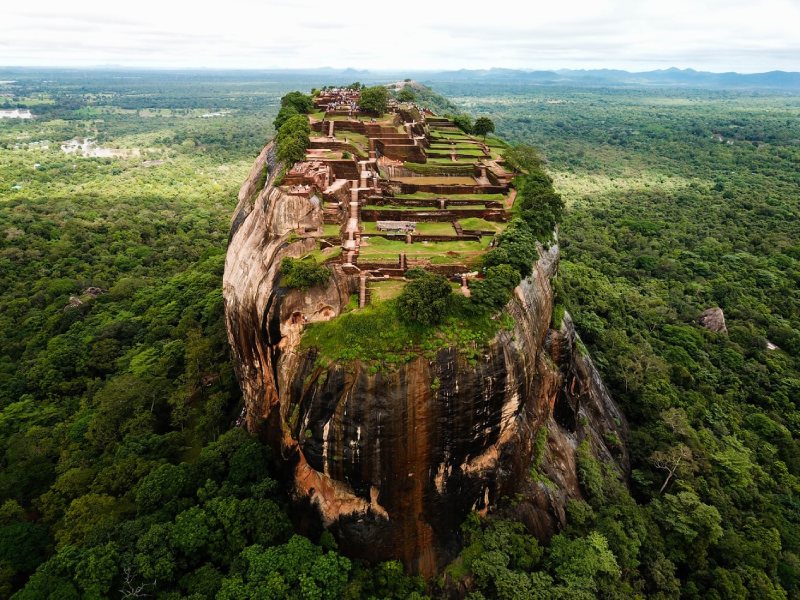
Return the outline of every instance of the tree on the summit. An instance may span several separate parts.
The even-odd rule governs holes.
[[[452,116],[452,121],[459,129],[465,133],[470,134],[473,132],[473,124],[472,119],[469,114],[463,113],[456,115]]]
[[[431,325],[441,322],[450,307],[452,288],[444,276],[420,270],[406,286],[398,299],[398,307],[401,318],[409,323],[415,321],[425,325]]]
[[[297,115],[310,113],[314,107],[312,96],[304,94],[298,91],[294,91],[284,95],[281,99],[281,108],[273,123],[276,130],[279,130],[286,121],[290,118]]]
[[[481,135],[485,139],[487,134],[495,132],[495,126],[493,121],[487,117],[479,117],[475,122],[473,126],[473,133],[476,135]]]
[[[412,89],[408,88],[409,87],[405,87],[397,94],[397,99],[401,102],[413,102],[416,98],[416,96]]]
[[[364,89],[361,93],[359,103],[359,107],[362,111],[375,116],[379,116],[386,112],[388,105],[388,90],[382,86],[376,86]]]

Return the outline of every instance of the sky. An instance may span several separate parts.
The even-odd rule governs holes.
[[[778,69],[800,72],[800,0],[517,0],[398,0],[394,2],[364,2],[293,0],[228,0],[216,3],[139,0],[135,3],[91,0],[38,0],[30,3],[12,0],[0,4],[0,66],[111,66],[173,68],[219,68],[288,69],[326,67],[380,70],[436,70],[502,67],[519,69],[616,68],[636,71],[674,67],[713,71],[759,72]]]

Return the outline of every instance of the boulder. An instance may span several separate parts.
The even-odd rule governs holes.
[[[706,328],[717,333],[727,333],[727,331],[723,309],[717,307],[713,307],[705,310],[700,316],[698,320],[701,325]]]

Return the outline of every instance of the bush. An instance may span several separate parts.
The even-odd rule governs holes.
[[[279,130],[288,119],[296,115],[306,114],[311,113],[314,107],[312,96],[306,95],[296,90],[285,95],[281,99],[281,107],[277,116],[274,121],[275,130]]]
[[[362,90],[359,102],[359,108],[366,113],[379,116],[386,112],[388,105],[388,90],[382,86],[375,86]]]
[[[279,161],[285,162],[289,165],[304,159],[306,150],[310,143],[310,126],[306,117],[298,114],[288,118],[279,130],[276,139],[277,149],[276,154]]]
[[[508,265],[517,271],[521,277],[527,277],[531,272],[532,264],[537,252],[535,239],[526,223],[520,219],[514,219],[499,237],[497,246],[486,254],[484,258],[484,266],[489,267],[503,264]]]
[[[415,321],[425,325],[433,325],[441,322],[448,313],[451,306],[452,288],[444,276],[423,271],[422,273],[415,272],[412,279],[404,288],[398,299],[398,310],[401,318],[409,322]]]
[[[486,117],[479,117],[475,122],[473,129],[473,133],[476,135],[481,135],[485,138],[487,134],[495,131],[495,127],[494,122],[490,119]]]
[[[287,120],[292,117],[301,114],[293,107],[290,106],[286,107],[281,107],[276,117],[273,122],[273,124],[276,130],[280,130],[280,129]]]
[[[519,274],[514,268],[507,264],[500,264],[487,268],[486,279],[475,282],[470,289],[470,299],[472,304],[481,309],[488,310],[500,310],[508,301],[511,293],[519,281]]]
[[[285,95],[281,99],[281,107],[292,107],[300,113],[306,114],[312,111],[314,107],[312,97],[296,90]]]
[[[403,102],[413,102],[416,98],[416,96],[412,90],[408,88],[404,88],[398,93],[397,97],[398,101]]]
[[[473,123],[471,117],[467,114],[459,114],[452,117],[453,123],[460,129],[465,133],[469,134],[473,132]]]
[[[298,260],[290,258],[284,258],[281,263],[280,269],[281,277],[281,287],[296,288],[305,290],[318,285],[324,285],[329,281],[331,274],[330,270],[323,265],[317,264],[315,260],[311,259]]]

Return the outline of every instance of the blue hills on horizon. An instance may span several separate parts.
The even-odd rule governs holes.
[[[618,69],[579,69],[531,70],[504,68],[441,70],[377,70],[324,67],[300,69],[222,69],[190,68],[162,69],[106,65],[94,67],[24,67],[0,66],[0,80],[6,75],[61,73],[69,78],[78,76],[82,73],[170,73],[193,77],[199,75],[222,77],[248,74],[253,76],[322,77],[334,83],[357,79],[367,82],[377,82],[392,78],[410,78],[433,84],[445,82],[499,84],[599,86],[670,86],[674,87],[800,90],[800,72],[776,70],[758,73],[718,72],[701,71],[690,68],[681,69],[675,67],[645,71],[630,71]]]
[[[660,85],[726,88],[771,88],[800,89],[800,72],[792,72],[776,70],[762,73],[712,72],[672,67],[665,69],[635,72],[615,69],[585,69],[527,70],[496,68],[481,70],[467,70],[443,71],[427,75],[429,80],[443,80],[462,81],[466,79],[474,79],[488,83],[508,83],[598,85]]]

